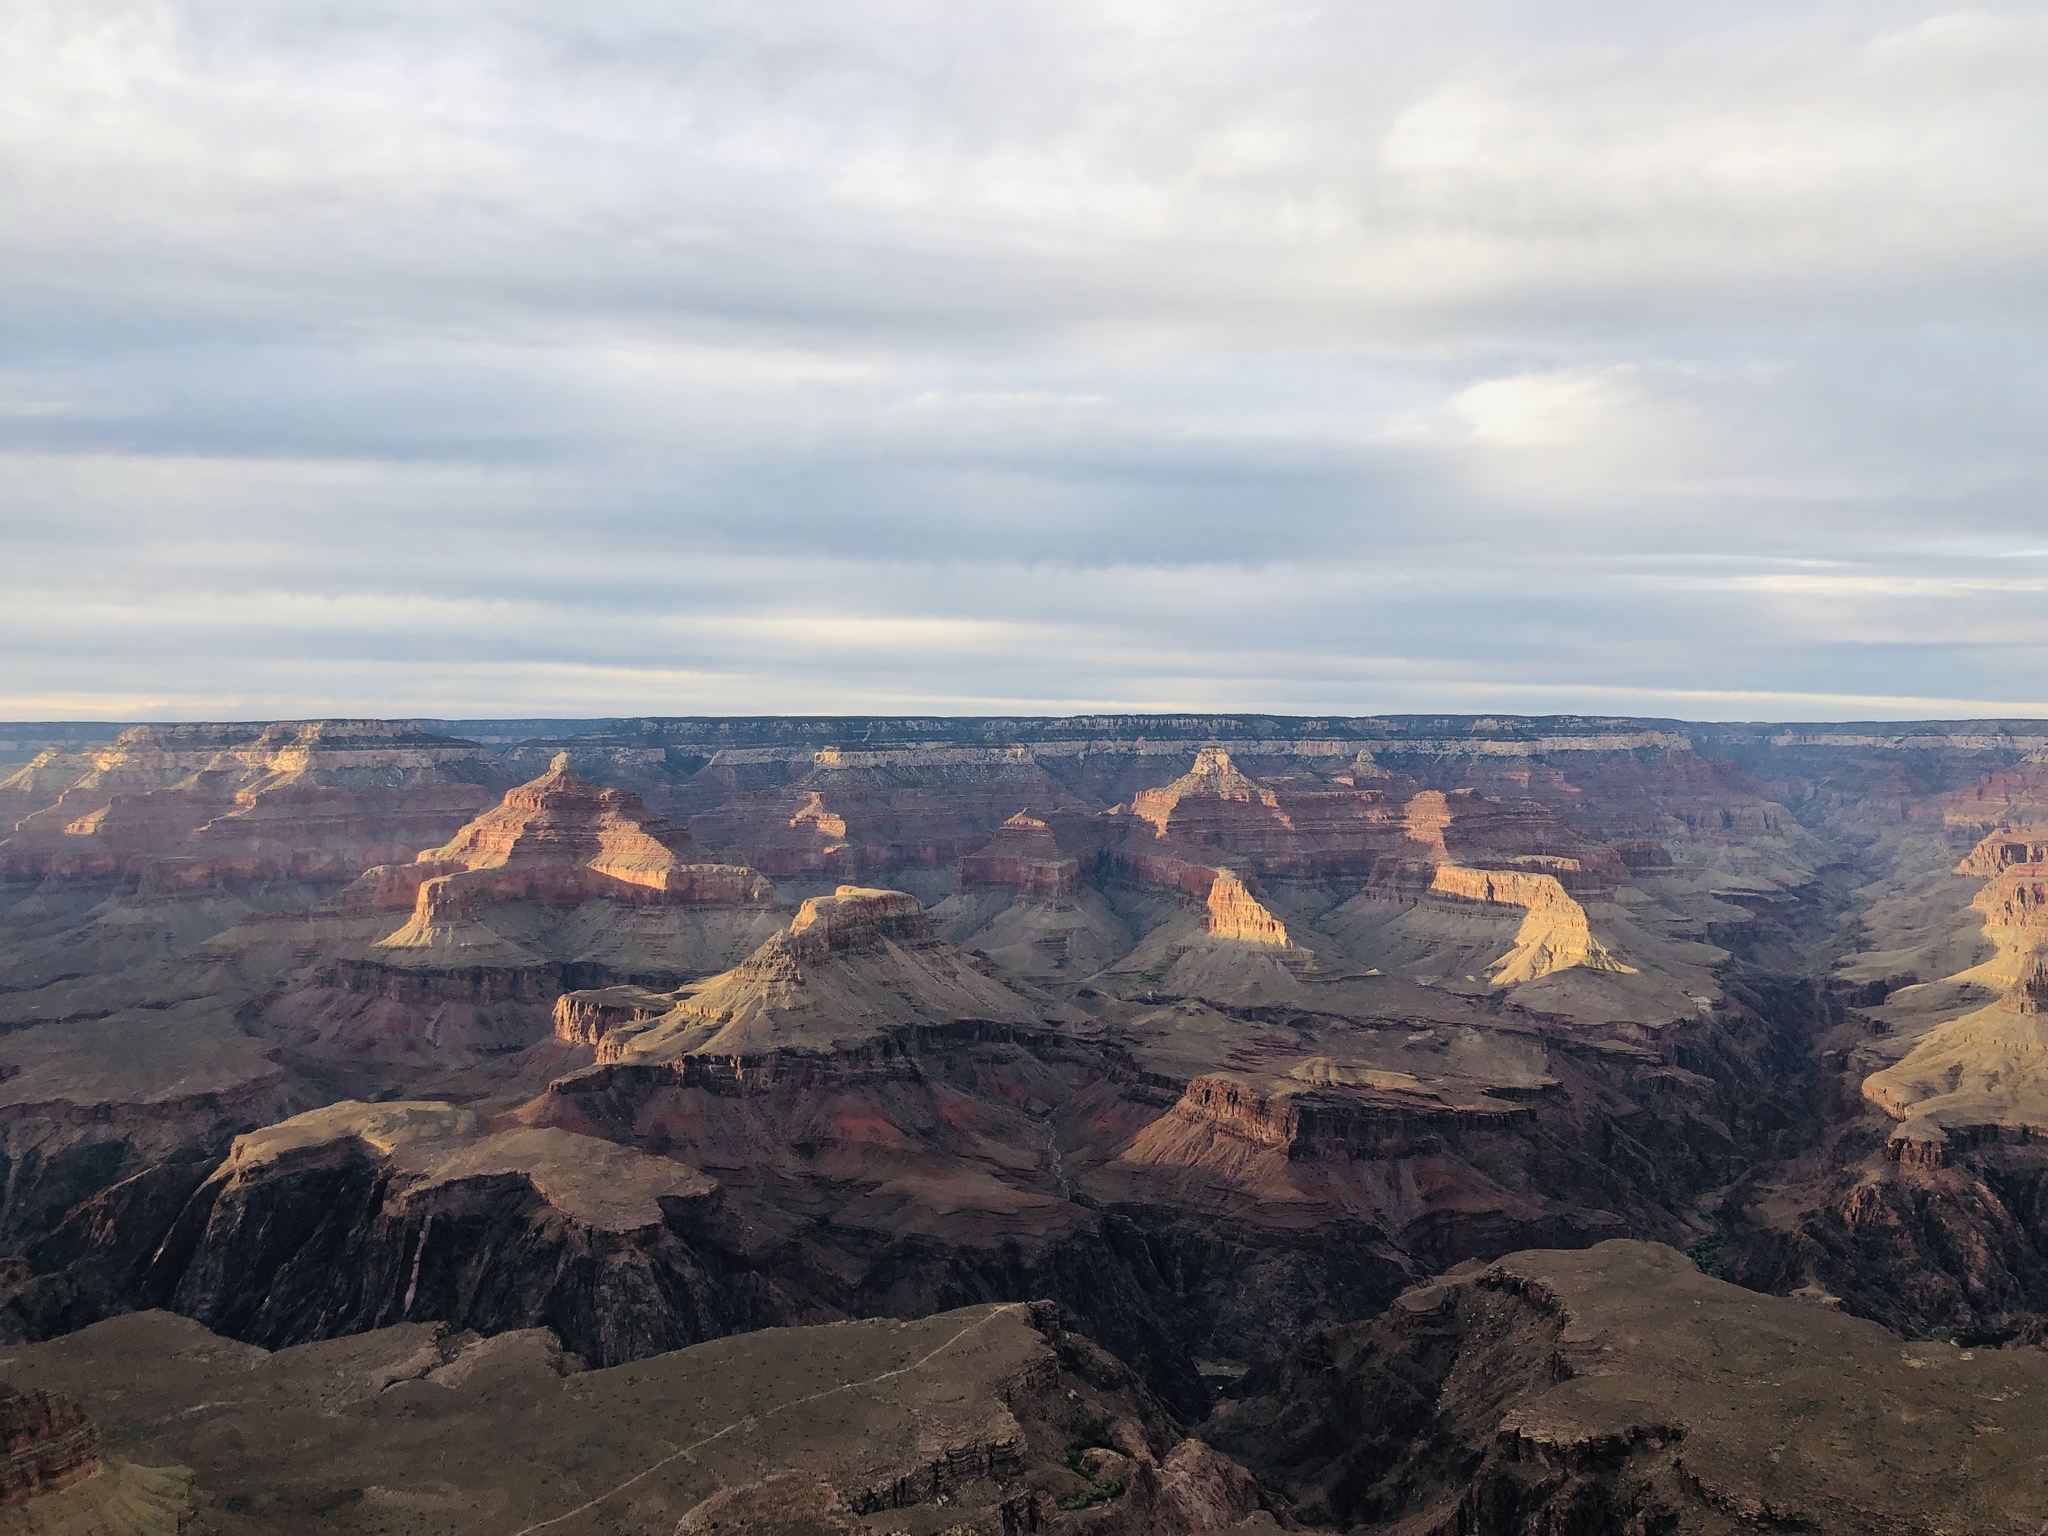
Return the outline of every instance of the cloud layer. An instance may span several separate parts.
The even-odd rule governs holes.
[[[731,5],[20,0],[0,14],[0,338],[0,715],[115,717],[1231,707],[1310,711],[1575,709],[1720,718],[2048,713],[2048,16],[1902,5],[1116,3]]]

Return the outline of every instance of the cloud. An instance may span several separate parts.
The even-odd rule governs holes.
[[[2048,24],[2029,12],[1731,5],[1521,7],[1184,3],[657,5],[650,0],[239,4],[197,0],[24,0],[0,17],[0,166],[12,212],[0,226],[0,711],[20,714],[593,713],[642,710],[1143,706],[1704,710],[2006,708],[2041,691],[2041,408],[2048,395]]]

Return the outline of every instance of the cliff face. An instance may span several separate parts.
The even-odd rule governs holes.
[[[101,1467],[99,1432],[77,1405],[66,1398],[38,1390],[22,1391],[0,1382],[0,1508],[27,1502],[37,1495],[59,1491],[94,1475]]]
[[[1465,1258],[1632,1233],[1692,1244],[1712,1220],[1742,1273],[1786,1291],[1813,1284],[1913,1327],[2009,1332],[2048,1312],[2040,1118],[2019,1091],[2040,1078],[2037,847],[2013,732],[1907,740],[1698,729],[1592,721],[1284,722],[1195,718],[1051,722],[620,721],[599,740],[482,748],[417,731],[228,727],[133,738],[101,767],[49,758],[8,782],[26,863],[0,869],[0,1246],[0,1333],[41,1337],[153,1299],[272,1342],[419,1320],[491,1331],[552,1327],[593,1358],[616,1359],[729,1330],[1049,1296],[1190,1416],[1206,1406],[1202,1379],[1272,1365],[1307,1328],[1376,1313],[1407,1282]],[[296,1111],[338,1102],[482,1116],[433,1146],[339,1130],[284,1148],[258,1134]],[[679,1180],[624,1226],[567,1173],[582,1165],[619,1190]],[[887,1508],[901,1477],[953,1477],[936,1452],[834,1495]],[[1170,1481],[1165,1448],[1107,1479]],[[76,880],[44,858],[66,850],[103,860]],[[973,1439],[961,1467],[1007,1456],[1001,1436]],[[771,858],[796,881],[780,907],[760,870]],[[365,850],[384,862],[332,900]]]
[[[1207,747],[1198,753],[1192,771],[1166,785],[1141,791],[1130,800],[1129,815],[1138,825],[1133,835],[1141,845],[1147,839],[1189,850],[1213,850],[1208,861],[1225,854],[1240,869],[1267,875],[1305,877],[1369,873],[1375,861],[1400,844],[1399,816],[1380,789],[1313,778],[1287,778],[1268,785],[1241,772],[1223,747]],[[1201,861],[1200,852],[1181,855]]]
[[[489,1334],[546,1325],[582,1357],[602,1364],[635,1358],[774,1320],[763,1282],[735,1267],[705,1233],[718,1197],[716,1182],[677,1163],[544,1128],[488,1133],[473,1113],[439,1103],[362,1104],[343,1102],[240,1138],[222,1165],[194,1192],[151,1259],[138,1299],[167,1305],[230,1336],[273,1347],[409,1321],[435,1320]]]
[[[1285,925],[1246,889],[1242,880],[1233,870],[1217,870],[1205,900],[1207,929],[1212,936],[1232,941],[1283,949],[1289,946]]]
[[[446,845],[421,853],[412,865],[371,871],[343,899],[343,904],[377,908],[402,902],[413,907],[411,922],[381,942],[390,949],[423,949],[485,907],[509,902],[568,907],[599,899],[629,904],[764,905],[773,899],[772,887],[753,870],[697,858],[686,833],[648,817],[637,795],[584,781],[568,771],[565,760],[536,780],[508,791],[500,805],[462,828]]]
[[[1022,898],[1052,900],[1070,896],[1078,890],[1081,879],[1080,859],[1065,855],[1047,822],[1020,811],[1002,824],[991,841],[977,853],[961,859],[959,869],[962,886],[1001,886],[1014,888]]]
[[[497,772],[481,746],[399,724],[370,721],[315,721],[266,726],[156,726],[131,728],[109,747],[74,753],[49,752],[0,783],[0,812],[9,830],[0,835],[0,878],[79,881],[146,878],[173,887],[235,887],[281,879],[343,881],[448,832],[489,801]]]
[[[1532,980],[1574,967],[1628,974],[1635,973],[1593,937],[1584,907],[1570,897],[1555,874],[1471,869],[1441,864],[1434,872],[1431,891],[1467,900],[1522,908],[1527,913],[1516,935],[1514,948],[1496,962],[1489,973],[1496,986]]]
[[[1976,876],[1985,882],[1971,903],[1982,919],[1985,936],[1997,947],[1997,955],[1978,972],[1991,984],[2011,985],[2036,956],[2048,951],[2048,842],[1996,833],[1983,840],[1957,868],[1958,875]]]

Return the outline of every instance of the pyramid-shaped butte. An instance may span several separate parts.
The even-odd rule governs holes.
[[[1190,838],[1203,841],[1242,826],[1289,825],[1275,794],[1235,768],[1226,750],[1213,746],[1201,749],[1190,772],[1164,786],[1140,791],[1131,801],[1131,815],[1151,825],[1157,838]]]
[[[1064,854],[1047,822],[1022,810],[1005,821],[985,848],[960,860],[960,879],[964,886],[1014,886],[1026,897],[1055,899],[1073,894],[1080,882],[1080,860]]]
[[[772,885],[752,868],[708,861],[693,846],[686,831],[653,818],[635,793],[589,782],[569,770],[564,754],[541,777],[507,791],[500,804],[467,824],[445,845],[421,853],[413,864],[381,867],[368,872],[346,898],[379,909],[412,906],[412,921],[382,943],[395,948],[426,944],[434,931],[481,906],[512,902],[568,908],[599,899],[638,905],[760,906],[773,901]]]
[[[942,1025],[967,1020],[1024,1024],[1040,1014],[1028,998],[977,968],[963,953],[938,939],[916,897],[896,891],[840,886],[832,896],[807,899],[790,924],[735,968],[685,990],[672,1011],[644,1025],[626,1024],[599,1043],[599,1062],[665,1060],[687,1055],[742,1056],[784,1049],[826,1049],[900,1026]]]

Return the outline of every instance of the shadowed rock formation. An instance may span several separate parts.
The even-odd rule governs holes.
[[[1226,1406],[1202,1431],[1287,1496],[1294,1516],[1312,1523],[1509,1536],[1588,1531],[2032,1532],[2048,1513],[2040,1440],[2048,1404],[2048,1356],[2037,1350],[1968,1352],[1949,1344],[1907,1345],[1878,1326],[1801,1301],[1764,1297],[1703,1276],[1680,1254],[1654,1244],[1609,1241],[1579,1253],[1529,1252],[1463,1268],[1403,1295],[1381,1319],[1312,1337],[1258,1395]]]
[[[589,1371],[543,1330],[489,1339],[417,1323],[268,1354],[159,1311],[110,1321],[61,1341],[0,1354],[0,1369],[29,1370],[87,1401],[105,1402],[109,1449],[124,1457],[178,1466],[210,1529],[233,1536],[289,1530],[463,1532],[767,1536],[847,1536],[875,1530],[1018,1532],[1047,1529],[1175,1536],[1273,1526],[1247,1473],[1204,1443],[1184,1438],[1170,1417],[1112,1357],[1060,1327],[1054,1308],[1040,1304],[967,1308],[909,1322],[875,1321],[758,1333]],[[54,1533],[91,1506],[80,1500],[23,1531]]]
[[[0,1508],[26,1503],[37,1496],[56,1492],[95,1475],[101,1468],[99,1431],[70,1399],[33,1389],[24,1392],[0,1381]]]

